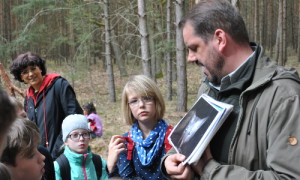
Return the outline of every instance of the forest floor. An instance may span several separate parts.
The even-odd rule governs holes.
[[[55,72],[66,78],[73,86],[80,104],[91,101],[96,105],[97,112],[103,123],[103,137],[92,139],[90,144],[93,152],[100,154],[105,159],[107,158],[108,146],[112,135],[121,135],[129,130],[130,128],[122,119],[120,114],[121,104],[121,94],[124,86],[127,80],[131,75],[142,74],[142,69],[141,65],[134,64],[127,67],[128,76],[124,77],[121,77],[116,67],[115,68],[114,79],[116,99],[116,102],[111,102],[110,99],[108,87],[108,78],[105,71],[100,65],[95,65],[88,67],[85,65],[75,66],[78,68],[73,69],[66,65],[58,66],[49,62],[47,63],[48,73]],[[198,88],[201,82],[201,69],[196,65],[188,63],[187,66],[187,87],[188,94],[187,109],[190,109],[194,102],[197,96]],[[176,111],[176,95],[177,91],[176,87],[177,85],[176,80],[173,83],[173,100],[168,102],[165,98],[166,108],[166,112],[164,118],[168,124],[175,126],[178,121],[184,116],[186,112],[180,112]],[[161,78],[157,79],[157,84],[165,97],[166,91],[166,81],[165,75]],[[300,73],[300,63],[296,62],[296,58],[290,58],[287,66],[296,68]],[[15,81],[16,85],[24,90],[28,87]]]

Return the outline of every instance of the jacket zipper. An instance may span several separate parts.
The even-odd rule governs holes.
[[[87,154],[84,154],[83,157],[82,165],[82,169],[84,176],[84,180],[88,180],[86,170],[85,163],[86,165],[85,161],[86,163]]]

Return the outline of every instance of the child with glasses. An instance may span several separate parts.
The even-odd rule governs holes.
[[[123,137],[115,137],[109,148],[112,149],[116,146],[124,143],[126,147],[126,151],[120,151],[117,166],[119,175],[124,179],[134,179],[138,178],[146,180],[149,179],[165,179],[160,171],[160,160],[171,147],[167,138],[172,128],[162,119],[165,111],[165,104],[161,93],[158,87],[153,80],[143,75],[138,75],[132,77],[125,85],[122,96],[122,113],[127,124],[131,125],[131,130],[127,133],[123,134]]]
[[[88,126],[88,122],[87,118],[83,115],[79,114],[74,114],[66,117],[62,124],[62,131],[64,146],[64,150],[63,154],[58,157],[54,162],[55,174],[56,180],[62,180],[68,178],[64,178],[68,176],[73,180],[81,180],[94,179],[92,180],[101,179],[108,179],[107,162],[99,156],[92,153],[90,146],[89,148],[90,136],[90,130]],[[67,161],[69,166],[68,167],[69,169],[66,175],[65,172],[67,167],[63,162]],[[63,159],[66,158],[67,160]]]

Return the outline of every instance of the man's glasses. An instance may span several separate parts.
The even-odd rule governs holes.
[[[78,142],[80,139],[81,136],[83,139],[90,139],[90,133],[88,132],[85,133],[80,133],[82,134],[78,133],[70,134],[68,137],[73,141]]]
[[[145,104],[150,104],[154,102],[154,97],[150,96],[147,96],[143,97],[135,99],[130,100],[128,104],[129,104],[130,107],[134,107],[138,106],[140,101],[144,103]]]

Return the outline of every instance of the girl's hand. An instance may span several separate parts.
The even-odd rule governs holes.
[[[124,141],[120,135],[113,135],[111,139],[109,145],[109,149],[107,162],[107,166],[109,173],[112,173],[119,158],[119,154],[124,151],[126,151],[126,150],[125,146]]]

